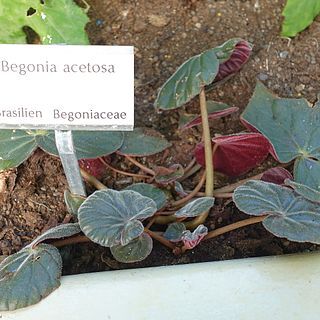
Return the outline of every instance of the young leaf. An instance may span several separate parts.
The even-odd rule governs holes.
[[[320,0],[304,0],[306,1],[298,0],[287,0],[287,3],[284,9],[282,14],[285,18],[282,25],[282,30],[281,35],[287,37],[294,37],[299,32],[303,30],[309,26],[315,18],[316,16],[320,14]]]
[[[60,255],[58,249],[53,246],[46,244],[41,244],[33,248],[27,247],[16,253],[8,257],[0,263],[0,311],[10,311],[32,305],[38,302],[60,286],[60,281],[62,264],[62,260]]]
[[[188,195],[188,194],[184,189],[181,183],[177,181],[175,181],[174,185],[174,189],[177,194],[181,197],[184,197]]]
[[[257,166],[265,160],[269,153],[270,145],[267,139],[262,135],[258,133],[241,133],[232,135],[213,138],[212,141],[218,145],[213,157],[214,169],[229,176],[238,176],[245,173],[251,169]],[[195,157],[198,163],[203,166],[205,165],[204,156],[204,147],[202,142],[196,146],[195,153]]]
[[[84,11],[72,1],[68,0],[45,1],[35,0],[9,0],[11,1],[1,0],[0,3],[1,8],[0,23],[0,37],[1,43],[26,43],[26,36],[23,31],[23,27],[27,26],[33,29],[40,37],[42,44],[57,44],[61,43],[74,44],[89,44],[88,38],[84,29],[89,20]],[[28,15],[30,7],[34,9],[34,14]]]
[[[150,184],[144,183],[139,183],[128,186],[124,189],[127,190],[131,190],[137,192],[143,196],[147,197],[151,199],[156,203],[157,209],[158,210],[159,210],[166,204],[167,200],[165,192],[158,188]]]
[[[305,185],[287,179],[285,182],[286,185],[292,187],[296,193],[313,202],[315,202],[320,203],[320,192]]]
[[[216,200],[212,197],[203,197],[194,200],[190,202],[175,213],[175,216],[179,218],[191,217],[195,217],[207,211],[214,205],[214,200]]]
[[[75,216],[79,215],[78,214],[78,211],[83,202],[85,201],[86,197],[78,195],[73,194],[68,190],[67,189],[64,193],[64,200],[66,204],[69,213],[70,213]]]
[[[158,166],[154,168],[155,176],[155,182],[161,185],[167,185],[167,184],[175,181],[180,178],[184,175],[184,170],[181,164],[175,164],[167,168],[159,166]]]
[[[78,213],[78,217],[81,228],[85,235],[90,238],[93,242],[97,243],[103,246],[110,247],[121,244],[123,246],[127,244],[143,232],[143,226],[140,221],[152,216],[157,210],[156,203],[151,199],[131,190],[117,191],[109,189],[97,191],[87,198],[81,206]]]
[[[122,145],[118,152],[120,154],[132,156],[141,157],[152,155],[160,152],[164,150],[170,146],[170,143],[165,139],[157,132],[155,130],[143,128],[137,128],[130,132],[125,132],[124,136],[124,140]]]
[[[52,228],[48,230],[31,242],[28,246],[29,247],[33,248],[42,242],[51,239],[57,239],[71,236],[81,232],[81,231],[80,227],[78,223],[69,223],[65,224],[62,224]]]
[[[181,237],[181,239],[186,249],[192,249],[198,245],[201,241],[208,233],[208,228],[203,225],[200,225],[192,232],[189,230],[184,231]]]
[[[214,83],[218,82],[226,78],[231,76],[240,70],[242,67],[248,60],[252,50],[252,46],[248,42],[244,40],[238,40],[234,46],[234,44],[230,47],[229,52],[226,49],[221,51],[216,50],[217,57],[223,61],[219,66],[219,70],[217,75],[214,81]],[[230,55],[226,55],[227,52]]]
[[[180,66],[174,74],[170,77],[159,91],[155,104],[155,108],[166,109],[174,109],[182,106],[200,93],[202,87],[211,83],[215,78],[218,72],[219,66],[219,61],[214,50],[215,49],[210,49],[189,59]]]
[[[274,184],[261,181],[249,181],[236,189],[233,195],[233,199],[237,207],[242,211],[248,214],[257,216],[268,215],[262,222],[264,227],[273,234],[280,237],[284,237],[290,240],[300,242],[310,242],[320,244],[320,208],[319,204],[313,203],[302,197],[297,195],[291,189]]]
[[[78,161],[79,163],[80,168],[84,170],[88,173],[93,176],[99,180],[102,179],[102,178],[106,172],[106,167],[102,161],[101,162],[99,158],[94,158],[96,159],[82,159]]]
[[[119,245],[114,246],[110,248],[112,254],[117,261],[124,263],[132,263],[144,260],[147,256],[151,253],[153,245],[152,238],[146,233],[142,233],[140,236],[133,240],[125,246]]]
[[[268,182],[280,185],[283,185],[286,179],[290,179],[292,180],[293,178],[290,172],[284,168],[280,167],[276,167],[268,169],[264,172],[261,178],[262,181]]]
[[[78,159],[91,159],[111,154],[118,150],[121,146],[123,142],[124,137],[122,132],[110,131],[73,131],[73,141],[76,153]],[[37,135],[37,142],[40,148],[49,153],[58,156],[60,156],[56,147],[54,131],[48,131],[47,135]]]
[[[208,118],[211,120],[220,118],[231,114],[239,110],[237,107],[230,107],[226,104],[213,101],[207,101],[207,106]],[[181,116],[180,114],[179,125],[179,129],[182,131],[193,127],[201,124],[202,123],[201,116],[197,115],[189,114],[182,114]]]
[[[169,224],[163,236],[164,237],[170,241],[173,242],[177,242],[181,241],[181,238],[184,232],[185,230],[186,232],[186,228],[184,224],[180,222],[177,222]]]

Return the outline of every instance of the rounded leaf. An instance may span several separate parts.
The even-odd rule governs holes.
[[[132,263],[144,260],[152,251],[153,245],[152,239],[147,233],[143,233],[137,238],[132,241],[128,244],[124,246],[120,245],[114,246],[110,248],[112,254],[117,261],[124,263]]]
[[[165,192],[158,188],[150,184],[144,183],[138,183],[129,186],[124,189],[127,190],[132,190],[139,193],[143,196],[150,198],[155,201],[155,202],[157,206],[157,210],[161,209],[165,204],[166,204],[167,200]]]
[[[32,305],[38,302],[48,295],[57,288],[59,287],[61,274],[62,262],[58,249],[51,245],[45,244],[41,244],[34,248],[27,247],[16,253],[8,257],[0,263],[0,311],[10,311]]]
[[[73,131],[72,133],[73,141],[76,153],[78,159],[90,159],[95,158],[113,153],[119,149],[123,142],[123,132],[103,131]],[[37,142],[40,148],[49,153],[54,155],[59,156],[55,141],[55,136],[54,131],[50,131],[48,135],[37,136]]]
[[[175,213],[175,216],[179,218],[186,217],[194,217],[199,215],[207,211],[214,205],[214,200],[216,200],[212,197],[203,197],[194,200],[190,202]]]
[[[165,139],[157,132],[155,130],[143,128],[137,128],[132,131],[124,133],[124,139],[123,143],[121,147],[118,151],[118,153],[125,155],[141,157],[146,156],[152,155],[160,152],[164,150],[170,146],[170,143]]]
[[[81,228],[85,235],[94,242],[107,247],[111,247],[119,244],[124,245],[138,236],[144,231],[141,222],[133,222],[136,220],[143,220],[153,215],[157,210],[156,203],[151,199],[131,190],[118,191],[107,189],[97,191],[87,198],[81,206],[78,212],[78,217]],[[131,228],[135,226],[137,230]]]

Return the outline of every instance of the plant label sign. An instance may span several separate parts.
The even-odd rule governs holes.
[[[70,45],[12,45],[0,44],[0,79],[1,87],[0,112],[0,128],[23,129],[83,130],[132,130],[134,125],[134,57],[133,46],[92,46]]]

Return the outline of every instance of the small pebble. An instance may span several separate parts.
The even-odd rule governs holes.
[[[268,79],[270,77],[268,75],[263,73],[259,73],[258,75],[258,79],[262,81],[264,81]]]
[[[305,85],[304,84],[300,84],[296,86],[295,89],[297,92],[300,92],[304,90],[305,89]]]
[[[288,51],[283,51],[279,53],[279,57],[283,59],[287,58],[289,53]]]

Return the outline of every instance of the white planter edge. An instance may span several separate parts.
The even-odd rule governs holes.
[[[12,312],[0,312],[0,320],[62,320],[98,319],[103,320],[164,320],[187,320],[191,319],[220,320],[287,320],[316,320],[320,319],[320,253],[309,253],[274,257],[255,258],[172,266],[83,274],[63,277],[61,287],[54,292],[48,297],[36,305]]]

